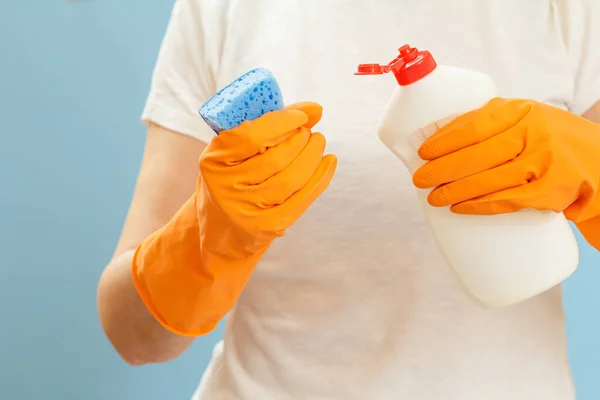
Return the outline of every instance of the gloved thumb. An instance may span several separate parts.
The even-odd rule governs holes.
[[[321,120],[323,109],[323,107],[317,103],[313,102],[300,102],[293,104],[289,105],[285,108],[288,110],[298,110],[304,112],[308,117],[308,122],[304,126],[309,129],[311,129]]]

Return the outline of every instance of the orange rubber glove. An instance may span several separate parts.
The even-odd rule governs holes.
[[[589,243],[600,250],[600,125],[563,110],[534,101],[501,99],[496,98],[482,108],[463,115],[442,128],[425,141],[419,150],[420,157],[428,162],[414,173],[413,183],[421,189],[433,188],[428,198],[430,205],[438,207],[451,206],[452,211],[461,214],[489,215],[514,212],[527,208],[564,212],[567,218],[576,224]]]
[[[328,186],[336,169],[337,159],[332,155],[323,156],[326,139],[319,133],[311,133],[311,127],[320,120],[322,108],[316,103],[300,103],[284,110],[271,112],[256,120],[245,122],[234,129],[222,132],[212,140],[202,154],[199,163],[200,172],[195,193],[167,224],[144,240],[137,248],[132,267],[135,286],[144,303],[157,320],[170,331],[187,336],[197,336],[210,332],[233,307],[258,261],[276,237],[283,236],[286,228],[293,224]]]

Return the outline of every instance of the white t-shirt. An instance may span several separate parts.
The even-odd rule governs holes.
[[[414,400],[570,400],[575,397],[568,362],[560,287],[516,306],[496,311],[482,308],[467,298],[440,254],[421,214],[409,174],[398,160],[378,141],[376,130],[380,115],[396,84],[392,76],[358,77],[353,75],[358,63],[387,62],[397,55],[397,48],[406,43],[431,51],[438,62],[481,71],[493,76],[503,97],[533,98],[582,114],[600,98],[600,0],[385,0],[178,0],[161,49],[143,119],[208,142],[213,136],[196,111],[214,92],[248,70],[262,65],[275,72],[287,103],[310,99],[324,105],[324,117],[318,127],[328,139],[328,150],[339,156],[339,168],[329,189],[282,239],[277,240],[255,271],[232,313],[228,317],[224,339],[215,349],[213,359],[194,398],[198,400]]]

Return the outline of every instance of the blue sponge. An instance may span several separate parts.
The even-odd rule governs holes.
[[[200,108],[199,113],[206,122],[217,134],[221,131],[230,129],[237,126],[247,120],[254,120],[266,113],[284,108],[283,99],[276,79],[268,69],[258,68],[248,72],[221,90],[211,98]]]

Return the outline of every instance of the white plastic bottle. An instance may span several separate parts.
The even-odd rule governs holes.
[[[579,254],[576,239],[563,213],[545,212],[529,209],[515,213],[490,216],[457,215],[448,208],[435,208],[426,203],[430,190],[417,190],[422,207],[438,244],[449,264],[469,294],[480,303],[489,307],[499,307],[511,305],[533,297],[557,285],[574,272],[578,264]],[[437,65],[430,52],[417,50],[406,45],[399,49],[400,55],[387,65],[361,64],[356,75],[376,75],[393,72],[398,85],[384,112],[379,128],[379,138],[407,167],[411,175],[425,163],[416,153],[422,143],[442,126],[461,114],[481,107],[496,95],[496,87],[491,78],[481,73],[454,67]]]

